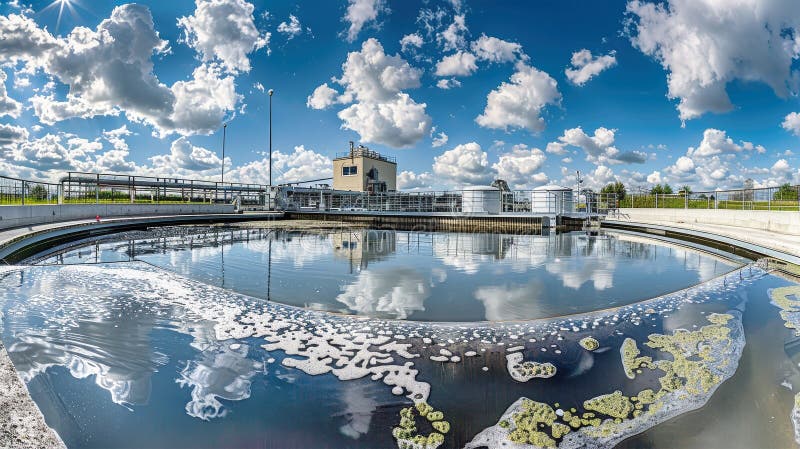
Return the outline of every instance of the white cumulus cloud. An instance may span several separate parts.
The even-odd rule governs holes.
[[[212,151],[202,147],[193,145],[186,137],[181,137],[172,142],[169,154],[155,156],[150,158],[153,166],[156,170],[166,173],[205,172],[204,174],[216,173],[220,171],[222,166],[222,161],[220,157]],[[230,162],[226,157],[226,166]]]
[[[483,34],[476,40],[471,43],[471,51],[475,54],[478,59],[494,63],[515,62],[518,58],[524,60],[528,58],[523,52],[520,44],[503,40],[495,37],[491,37]]]
[[[461,86],[461,82],[454,78],[448,78],[444,79],[437,80],[436,86],[441,89],[446,90],[457,88]]]
[[[440,77],[461,76],[469,76],[477,70],[476,57],[468,52],[460,51],[451,55],[445,56],[436,65],[435,75]]]
[[[332,163],[331,159],[310,149],[306,149],[304,145],[294,146],[293,152],[289,153],[278,151],[273,151],[273,165],[275,172],[273,178],[273,183],[282,183],[324,178],[332,176]],[[241,182],[248,183],[267,184],[269,180],[269,161],[267,157],[263,159],[251,162],[235,168],[226,176]]]
[[[325,84],[317,88],[307,100],[307,105],[312,108],[319,109],[332,105],[335,97],[336,102],[350,105],[337,113],[342,122],[342,127],[357,132],[363,141],[383,144],[397,148],[411,146],[430,133],[432,119],[426,114],[426,103],[417,103],[403,90],[419,87],[420,83],[421,70],[414,68],[398,55],[387,55],[378,40],[371,38],[363,43],[360,51],[350,52],[342,68],[342,76],[335,82],[344,87],[344,92],[337,97],[337,92]]]
[[[795,135],[800,136],[800,115],[796,112],[792,112],[787,115],[781,125],[785,130],[790,132]]]
[[[10,40],[0,40],[0,63],[25,61],[26,65],[39,68],[68,87],[68,92],[63,100],[56,97],[52,88],[46,87],[30,99],[35,114],[44,124],[51,124],[75,117],[88,118],[100,115],[118,115],[124,112],[129,119],[151,125],[160,137],[176,132],[183,134],[208,134],[218,129],[225,114],[234,110],[241,97],[236,94],[232,76],[222,76],[220,63],[208,62],[195,69],[192,80],[176,82],[172,87],[165,86],[153,73],[153,56],[168,52],[168,43],[160,38],[154,27],[153,19],[149,9],[140,5],[129,4],[115,7],[109,18],[102,21],[95,30],[77,26],[66,38],[55,38],[43,29],[37,28],[32,20],[22,17],[0,19],[0,34],[12,36]]]
[[[448,142],[449,138],[447,134],[443,132],[440,132],[436,135],[435,135],[432,141],[432,146],[435,148],[440,147],[444,145]]]
[[[325,83],[315,88],[311,95],[307,97],[307,101],[306,103],[307,107],[314,109],[325,109],[337,103],[337,98],[339,94],[336,90],[332,88]]]
[[[414,49],[421,48],[424,42],[422,37],[419,33],[406,34],[400,41],[401,47],[402,52],[408,52]]]
[[[622,152],[614,146],[616,130],[603,127],[597,128],[592,136],[587,135],[580,127],[564,130],[563,135],[559,137],[559,142],[548,146],[547,151],[556,154],[564,154],[565,151],[564,146],[572,146],[580,148],[586,153],[586,160],[598,166],[608,164],[631,163],[642,163],[646,161],[647,157],[646,153],[638,151],[632,151]]]
[[[487,153],[483,151],[478,143],[472,142],[466,144],[462,144],[434,158],[433,171],[436,176],[455,186],[470,185],[487,185],[492,182],[494,175],[493,171],[489,165]]]
[[[269,34],[262,35],[255,26],[253,14],[254,6],[245,0],[196,0],[196,9],[192,16],[178,18],[178,25],[184,29],[186,42],[201,54],[203,61],[219,60],[227,70],[235,72],[239,71],[248,72],[251,66],[248,54],[269,44]]]
[[[593,56],[591,52],[587,49],[583,49],[572,54],[571,66],[564,71],[569,81],[581,87],[592,78],[603,71],[616,65],[616,57],[613,51],[606,55],[599,55]]]
[[[726,90],[727,84],[735,80],[762,82],[770,86],[777,96],[784,98],[797,91],[798,73],[791,67],[800,54],[800,2],[793,0],[748,0],[726,1],[704,0],[672,0],[656,3],[640,0],[634,0],[627,3],[628,31],[632,44],[643,53],[654,58],[667,71],[668,97],[679,100],[677,107],[681,120],[693,119],[707,112],[725,113],[733,108]]]
[[[403,171],[398,174],[397,179],[398,189],[403,190],[413,190],[430,189],[433,185],[434,177],[431,173],[427,172],[420,173],[418,174],[412,171]]]
[[[496,129],[523,128],[535,133],[542,131],[545,127],[545,122],[541,115],[543,109],[548,105],[556,105],[560,103],[561,95],[558,89],[556,81],[546,73],[521,62],[517,66],[517,70],[511,77],[509,82],[504,82],[497,88],[489,93],[487,97],[487,102],[484,112],[476,118],[476,122],[483,127]]]
[[[348,5],[344,20],[350,23],[347,33],[347,40],[352,43],[366,24],[376,21],[380,13],[388,12],[388,8],[384,0],[348,0]]]
[[[0,71],[0,117],[5,116],[9,116],[13,118],[18,118],[21,113],[22,109],[21,103],[8,96],[6,85],[7,75],[1,68]]]
[[[524,189],[533,187],[544,184],[548,181],[548,176],[544,173],[540,171],[546,159],[546,155],[539,148],[529,148],[524,144],[520,144],[512,147],[512,151],[500,155],[497,163],[493,164],[493,168],[496,172],[498,177],[507,181],[514,189]]]

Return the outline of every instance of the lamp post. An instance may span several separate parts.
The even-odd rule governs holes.
[[[223,125],[223,142],[222,149],[221,178],[221,182],[224,183],[224,173],[225,155],[226,133],[227,123],[226,123],[224,124]]]
[[[269,186],[272,187],[272,98],[274,91],[273,89],[269,89],[268,93],[269,97]]]

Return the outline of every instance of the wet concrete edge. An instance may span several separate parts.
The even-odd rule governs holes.
[[[66,448],[65,444],[54,430],[48,426],[41,412],[30,396],[26,386],[19,376],[2,343],[0,343],[0,448],[29,449],[37,449]]]

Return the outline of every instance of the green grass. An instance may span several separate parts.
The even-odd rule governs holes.
[[[688,201],[684,198],[678,197],[659,197],[656,206],[656,199],[652,196],[640,196],[632,197],[628,196],[624,200],[620,202],[620,208],[666,208],[681,209],[685,208],[694,209],[715,209],[715,201],[711,199],[690,198]],[[790,200],[758,201],[720,200],[716,202],[716,209],[739,210],[761,210],[784,211],[796,211],[800,210],[800,206],[797,201]]]

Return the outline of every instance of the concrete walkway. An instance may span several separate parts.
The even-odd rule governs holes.
[[[240,214],[209,214],[187,215],[135,216],[102,219],[98,222],[93,219],[79,220],[55,223],[47,223],[3,230],[0,230],[0,261],[4,261],[8,256],[24,248],[25,246],[56,237],[63,237],[70,234],[83,233],[94,233],[112,232],[117,228],[128,228],[136,226],[158,226],[216,222],[229,222],[279,219],[283,217],[283,212],[251,212]]]
[[[679,221],[647,220],[639,216],[634,219],[627,218],[623,215],[619,217],[609,217],[608,222],[661,226],[678,230],[687,230],[704,234],[708,236],[717,236],[723,238],[719,240],[728,239],[753,245],[787,255],[783,259],[796,264],[800,261],[800,235],[789,234],[760,229],[730,225],[726,225],[702,223],[692,223]],[[751,212],[755,215],[759,212]]]

